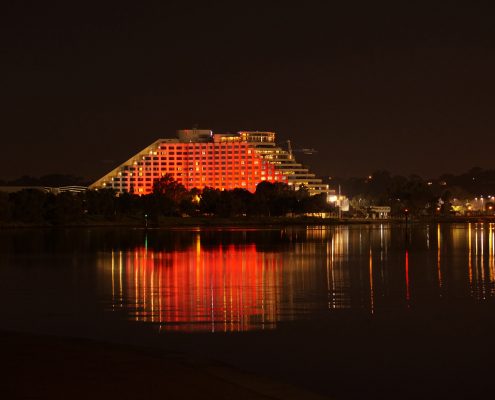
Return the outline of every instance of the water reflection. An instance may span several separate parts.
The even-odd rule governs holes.
[[[494,295],[494,282],[495,278],[494,263],[494,252],[495,224],[489,224],[485,225],[481,224],[470,224],[469,229],[469,234],[470,238],[468,251],[469,255],[468,268],[469,266],[469,277],[472,295],[479,300],[483,300]]]
[[[112,287],[112,303],[114,307],[125,307],[136,321],[155,322],[168,329],[207,329],[213,331],[235,331],[249,329],[252,324],[258,325],[263,328],[274,323],[279,312],[281,277],[281,258],[279,253],[258,253],[254,244],[243,246],[230,245],[223,247],[202,249],[200,235],[196,234],[194,239],[195,243],[188,251],[162,252],[140,247],[128,252],[112,252],[110,256],[111,271],[109,271]],[[110,263],[104,255],[101,260],[105,268]]]
[[[98,254],[98,263],[104,296],[110,300],[112,310],[123,310],[135,321],[153,323],[165,330],[179,330],[238,331],[273,328],[281,321],[297,320],[336,310],[358,310],[374,313],[387,309],[415,307],[429,307],[441,301],[456,299],[481,301],[494,296],[495,264],[495,224],[471,224],[449,225],[414,225],[407,233],[404,226],[377,225],[259,231],[176,231],[175,242],[159,231],[144,233],[140,243],[126,247],[118,246]]]

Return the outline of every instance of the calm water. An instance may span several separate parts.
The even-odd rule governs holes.
[[[94,229],[44,230],[6,230],[0,232],[0,327],[7,328],[45,329],[51,327],[89,332],[111,324],[146,325],[161,331],[197,331],[216,332],[276,329],[281,322],[292,321],[302,322],[339,312],[375,314],[388,310],[418,310],[438,304],[451,305],[482,303],[494,296],[495,268],[495,224],[432,224],[411,226],[389,225],[262,229],[142,230]]]

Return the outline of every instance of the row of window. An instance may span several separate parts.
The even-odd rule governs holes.
[[[231,158],[246,158],[246,153],[242,152],[240,153],[237,151],[220,151],[222,152],[215,151],[214,154],[211,152],[192,153],[170,152],[160,152],[160,157],[156,156],[155,157],[145,156],[142,157],[142,160],[149,161],[154,161],[168,159],[185,159],[198,158],[202,157],[204,160],[208,155],[208,159],[219,158],[224,158],[228,156]],[[255,154],[247,155],[247,158],[256,158]],[[183,157],[183,155],[186,156],[188,157]]]
[[[175,144],[161,143],[158,147],[158,149],[181,150],[191,150],[204,149],[219,148],[223,149],[230,148],[236,148],[236,149],[240,148],[244,149],[249,147],[247,143],[223,143],[219,144],[215,143],[198,143],[185,145],[181,144]]]
[[[258,168],[249,166],[242,168],[238,166],[223,166],[214,168],[202,166],[202,167],[187,168],[179,167],[175,167],[163,168],[159,170],[155,170],[154,172],[142,172],[138,171],[130,172],[125,172],[119,173],[119,176],[125,177],[128,176],[146,176],[156,175],[168,173],[173,173],[176,171],[211,171],[218,171],[218,173],[229,171],[242,174],[247,173],[251,173],[271,171],[275,174],[282,174],[282,173],[269,168]]]
[[[226,165],[232,166],[236,169],[244,170],[249,169],[273,170],[274,168],[272,166],[264,164],[253,164],[257,166],[253,167],[251,163],[244,164],[243,162],[239,163],[227,162],[223,162],[219,164],[214,165],[203,163],[197,162],[193,164],[186,164],[186,168],[200,168],[214,170]],[[175,168],[182,169],[183,163],[180,162],[176,163],[168,163],[168,167],[165,163],[159,166],[148,166],[140,167],[136,166],[132,168],[127,168],[122,171],[124,172],[119,172],[119,175],[124,175],[128,173],[128,171],[133,171],[129,173],[133,173],[146,171],[159,171],[174,170]]]
[[[229,175],[221,174],[213,172],[209,172],[205,173],[198,172],[180,173],[172,174],[174,177],[189,176],[207,176],[210,178],[214,176],[224,176],[230,179],[243,179],[246,175],[242,173],[241,174]],[[138,180],[144,177],[142,176],[123,177],[121,178],[117,177],[113,178],[113,181],[118,182],[125,182],[131,180]],[[271,178],[273,176],[277,179],[278,178],[286,180],[286,177],[282,175],[278,176],[277,174],[271,175],[273,174],[262,172],[258,176],[267,176]],[[149,175],[145,178],[152,178],[157,179],[161,177],[158,175]],[[255,172],[252,176],[257,177],[259,173]],[[248,174],[248,180],[250,177]]]
[[[261,169],[254,169],[256,170],[249,169],[248,171],[240,170],[239,168],[227,167],[218,168],[214,169],[205,167],[200,168],[200,167],[185,169],[180,168],[165,170],[167,169],[162,170],[163,172],[156,171],[154,172],[144,172],[125,174],[127,173],[122,174],[121,177],[125,178],[131,176],[163,176],[167,173],[174,175],[176,172],[187,171],[192,171],[201,172],[209,174],[224,174],[228,172],[238,175],[252,174],[256,175],[261,172],[262,176],[266,174],[283,175],[283,174],[277,171]],[[120,176],[111,178],[113,179],[119,179]]]
[[[172,151],[161,151],[157,152],[157,155],[166,156],[166,155],[171,156],[183,156],[181,155],[195,156],[197,157],[203,155],[225,155],[225,154],[233,156],[246,155],[246,151],[232,150],[213,150],[211,151],[196,151],[184,152],[176,151],[178,152]],[[148,160],[155,160],[159,158],[155,156],[144,156],[143,159]],[[249,156],[250,154],[254,156],[250,150],[247,153]]]
[[[211,170],[207,171],[204,167],[202,171],[200,168],[193,169],[189,169],[189,174],[192,174],[192,171],[196,171],[196,175],[206,174],[211,175],[223,175],[229,171],[234,172],[234,175],[239,175],[243,176],[246,175],[246,171],[233,170],[231,167],[227,168],[227,170],[224,166],[221,170]],[[152,176],[157,177],[164,176],[165,174],[164,172],[160,173],[156,172],[152,173],[148,172],[149,173],[140,173],[132,175],[123,174],[121,177],[115,177],[111,179],[116,180],[123,180],[134,177],[143,177],[141,176],[150,177]],[[259,172],[262,175],[268,175],[272,174],[277,175],[282,175],[277,172],[271,171],[258,171],[249,171],[251,175],[258,175]],[[171,170],[167,173],[174,175],[176,174],[176,170]],[[182,168],[177,168],[177,171],[182,171]]]
[[[259,165],[261,161],[254,159],[255,160],[248,159],[247,161],[243,159],[241,160],[233,160],[229,158],[223,158],[213,161],[207,161],[203,159],[198,159],[184,160],[184,163],[182,160],[178,161],[172,159],[167,161],[165,160],[158,162],[152,162],[148,161],[142,162],[137,162],[132,165],[127,165],[122,167],[123,170],[139,167],[139,168],[146,167],[169,165],[186,165],[193,164],[197,165],[202,164],[210,165],[229,164],[239,164],[243,165],[248,164]],[[267,165],[268,163],[261,162],[261,164]]]
[[[244,163],[246,162],[251,163],[249,162],[259,163],[260,161],[255,157],[246,159],[244,156],[237,158],[223,156],[218,158],[208,157],[195,158],[169,157],[170,158],[163,157],[159,160],[155,161],[145,161],[135,162],[134,165],[158,165],[159,163],[172,162],[183,162],[187,163],[200,162],[211,164],[216,164],[227,161],[232,162],[240,162]]]
[[[211,180],[213,179],[207,179],[204,177],[200,179],[190,178],[179,178],[178,181],[180,183],[194,183],[194,185],[210,186],[217,187],[223,184],[236,186],[241,185],[256,185],[258,182],[266,180],[271,181],[275,181],[278,179],[271,179],[268,177],[262,177],[259,179],[251,180],[253,179],[248,179],[244,181],[233,179],[226,179],[226,178]],[[140,180],[137,182],[130,182],[130,186],[145,187],[152,187],[153,181],[149,179],[144,180],[146,181]],[[125,187],[129,185],[121,185],[117,182],[113,182],[110,186],[117,188],[121,186]]]
[[[190,173],[189,175],[185,174],[176,177],[178,180],[185,176],[196,177],[195,179],[200,179],[206,180],[204,179],[213,180],[227,180],[231,181],[246,180],[258,180],[258,176],[252,177],[234,177],[226,176],[220,177],[209,174],[207,176],[197,173]],[[159,178],[156,177],[152,178],[153,177],[134,177],[130,179],[122,179],[116,178],[112,181],[116,184],[120,184],[120,183],[124,184],[130,182],[134,182],[153,181]],[[266,177],[269,180],[284,180],[284,177],[273,176],[268,174]],[[266,175],[261,175],[261,179],[264,179]]]

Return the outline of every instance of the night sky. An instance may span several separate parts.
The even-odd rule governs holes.
[[[320,153],[301,159],[322,176],[366,175],[379,168],[402,174],[418,173],[428,178],[444,172],[461,172],[475,166],[494,169],[495,121],[495,12],[466,2],[371,1],[321,2],[302,1],[294,7],[285,2],[190,2],[136,2],[102,2],[94,7],[85,2],[70,2],[50,6],[45,2],[10,1],[0,12],[1,48],[1,113],[2,151],[0,180],[27,174],[70,173],[90,179],[99,177],[159,137],[173,137],[177,129],[195,126],[220,132],[244,130],[276,130],[280,145],[290,138],[294,148],[316,148]]]

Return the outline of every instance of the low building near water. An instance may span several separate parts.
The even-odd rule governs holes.
[[[368,216],[372,218],[373,219],[388,219],[390,215],[391,209],[391,207],[387,206],[370,206],[368,210]]]

